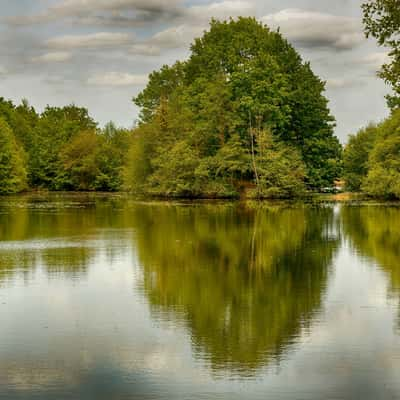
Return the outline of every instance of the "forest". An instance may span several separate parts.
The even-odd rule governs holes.
[[[350,138],[344,148],[334,134],[335,120],[330,112],[325,94],[325,82],[315,75],[310,66],[281,34],[252,18],[241,17],[224,21],[212,20],[208,31],[192,43],[188,59],[150,73],[148,86],[132,100],[141,109],[139,118],[133,129],[118,128],[111,122],[101,129],[86,109],[71,105],[63,107],[48,107],[40,114],[25,99],[19,106],[0,97],[0,195],[32,190],[69,191],[125,191],[148,196],[191,198],[233,198],[241,196],[256,198],[294,198],[332,186],[336,180],[344,178],[347,191],[361,192],[373,197],[400,199],[400,15],[390,5],[390,0],[370,1],[363,5],[365,34],[375,38],[381,46],[390,48],[390,64],[383,66],[380,75],[393,90],[387,99],[391,114],[386,121],[368,126]]]

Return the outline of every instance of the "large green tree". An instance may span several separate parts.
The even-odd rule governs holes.
[[[193,43],[189,59],[151,74],[148,86],[133,100],[141,109],[141,124],[153,126],[146,131],[153,136],[145,139],[141,133],[141,146],[151,152],[145,158],[150,161],[146,170],[151,180],[151,174],[164,167],[161,163],[154,164],[151,160],[159,160],[159,155],[174,149],[172,153],[179,157],[175,150],[186,148],[188,154],[195,154],[201,173],[207,172],[209,179],[232,183],[232,175],[258,182],[253,162],[259,147],[253,131],[271,131],[276,140],[289,147],[296,149],[305,165],[305,172],[300,179],[313,189],[331,184],[340,172],[341,145],[333,134],[334,121],[329,111],[324,94],[324,84],[312,71],[309,64],[304,62],[292,46],[277,32],[251,18],[241,18],[223,22],[212,20],[209,31]],[[232,158],[232,151],[236,151],[232,139],[242,144],[245,153],[251,155],[248,166],[240,165],[240,172],[218,167],[225,154],[229,154],[229,164],[240,164],[244,161],[243,151],[237,148],[237,161]],[[175,147],[176,143],[186,141],[186,146]],[[294,152],[285,152],[295,158]],[[221,176],[222,170],[227,172]]]
[[[387,96],[389,107],[393,109],[400,107],[400,0],[370,0],[363,4],[365,31],[367,37],[371,36],[377,39],[379,45],[383,46],[390,49],[389,55],[391,59],[389,63],[385,64],[380,72],[380,76],[392,87],[393,91],[392,95]]]

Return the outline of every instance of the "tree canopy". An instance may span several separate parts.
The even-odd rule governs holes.
[[[52,190],[89,190],[115,191],[122,189],[123,169],[131,138],[131,132],[127,130],[118,128],[111,123],[103,129],[99,129],[96,122],[91,118],[87,109],[71,105],[63,107],[48,107],[40,114],[24,100],[21,105],[16,106],[10,101],[0,98],[0,116],[1,126],[2,156],[0,160],[0,168],[4,173],[4,178],[0,179],[0,193],[18,192],[28,187]],[[15,176],[10,174],[10,170],[15,172]]]
[[[391,59],[390,63],[385,64],[379,74],[393,89],[393,94],[387,96],[389,107],[393,109],[400,107],[400,0],[370,0],[362,5],[364,16],[365,32],[367,37],[371,36],[377,39],[379,45],[383,46],[390,49],[389,55]]]
[[[9,125],[4,119],[0,117],[0,194],[9,194],[19,192],[27,188],[27,174],[24,165],[24,154],[22,148],[18,146],[13,133]]]
[[[312,71],[309,63],[304,63],[298,53],[281,35],[253,19],[240,17],[236,20],[211,22],[209,31],[193,43],[189,59],[151,73],[148,85],[133,101],[141,110],[139,127],[135,133],[131,153],[131,160],[126,174],[128,187],[138,186],[134,180],[140,176],[140,186],[144,191],[172,195],[220,195],[235,193],[243,182],[255,185],[259,196],[289,197],[301,193],[305,187],[314,188],[330,185],[340,175],[341,161],[341,145],[333,133],[334,121],[328,109],[328,102],[324,95],[324,84]],[[270,146],[265,147],[262,140],[269,135]],[[294,173],[289,166],[294,165]]]
[[[351,191],[360,191],[363,180],[366,176],[368,174],[369,166],[368,162],[370,153],[374,145],[378,131],[378,127],[372,124],[361,130],[355,135],[350,135],[349,140],[344,150],[344,177],[346,184],[346,188]]]
[[[344,151],[344,173],[348,189],[355,191],[360,190],[373,197],[392,199],[400,199],[400,110],[395,110],[391,116],[379,125],[371,125],[365,129],[361,130],[356,136],[352,136]]]

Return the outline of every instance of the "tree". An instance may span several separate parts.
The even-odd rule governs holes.
[[[157,158],[152,161],[152,165],[155,171],[149,180],[151,191],[156,194],[164,194],[168,196],[185,197],[189,197],[198,195],[196,188],[196,177],[195,173],[196,169],[199,165],[199,158],[197,152],[184,141],[178,141],[172,148],[162,152]]]
[[[251,164],[250,155],[246,148],[246,146],[238,134],[234,134],[225,145],[221,147],[215,158],[216,160],[216,176],[229,177],[233,182],[233,179],[242,179],[248,177],[251,171]]]
[[[59,174],[63,176],[64,187],[71,190],[82,191],[116,191],[120,189],[122,184],[122,163],[121,156],[117,148],[113,146],[105,135],[92,130],[93,131],[83,131],[76,136],[60,150],[60,160],[62,167]]]
[[[368,174],[369,166],[368,167],[369,156],[374,146],[377,137],[378,127],[371,123],[369,126],[361,130],[355,135],[350,135],[349,141],[344,150],[344,177],[347,190],[356,192],[361,190],[362,182]]]
[[[258,149],[256,161],[256,166],[259,179],[259,184],[256,195],[262,198],[292,198],[304,194],[305,190],[305,167],[300,154],[295,148],[276,141],[269,131],[263,131],[258,134]]]
[[[5,120],[0,117],[0,194],[10,194],[19,192],[27,188],[27,176],[24,164],[24,154],[22,149],[17,144],[11,129]]]
[[[66,144],[81,132],[96,129],[96,124],[93,119],[89,116],[87,109],[72,105],[61,108],[48,106],[42,114],[34,130],[33,135],[31,155],[29,159],[29,181],[32,186],[41,187],[53,190],[64,190],[70,188],[70,183],[66,177],[59,155],[62,148]]]
[[[387,96],[388,104],[391,109],[400,107],[400,0],[370,0],[362,5],[364,16],[365,32],[367,37],[371,36],[377,39],[379,45],[383,46],[390,49],[389,55],[391,59],[390,63],[385,64],[379,74],[386,82],[392,86],[393,94]]]
[[[400,109],[391,114],[393,115],[378,127],[378,133],[375,144],[370,154],[368,165],[369,168],[367,177],[363,180],[362,188],[365,193],[373,197],[392,198],[400,199]]]
[[[151,125],[151,137],[148,141],[149,158],[156,160],[160,153],[173,148],[174,144],[185,142],[188,147],[194,150],[199,160],[198,173],[232,188],[232,177],[238,178],[240,174],[233,173],[228,166],[220,167],[227,155],[230,163],[240,163],[244,153],[255,155],[257,144],[254,137],[250,140],[249,133],[254,128],[271,132],[276,140],[297,151],[305,165],[305,181],[310,188],[317,188],[331,184],[340,175],[341,159],[341,145],[333,133],[334,125],[324,95],[324,83],[312,73],[309,64],[304,63],[296,51],[282,36],[252,18],[240,18],[223,22],[212,20],[209,31],[191,45],[191,55],[188,61],[176,64],[170,67],[165,66],[159,71],[151,74],[148,86],[134,100],[137,106],[141,107],[141,126]],[[254,167],[241,167],[248,181],[258,181]],[[144,181],[164,165],[160,164],[143,170],[149,174]]]

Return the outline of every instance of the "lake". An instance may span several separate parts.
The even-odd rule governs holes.
[[[0,399],[114,400],[125,399],[377,399],[400,398],[400,207],[395,205],[322,203],[318,204],[197,202],[189,203],[138,202],[124,196],[76,195],[31,195],[0,198]]]

